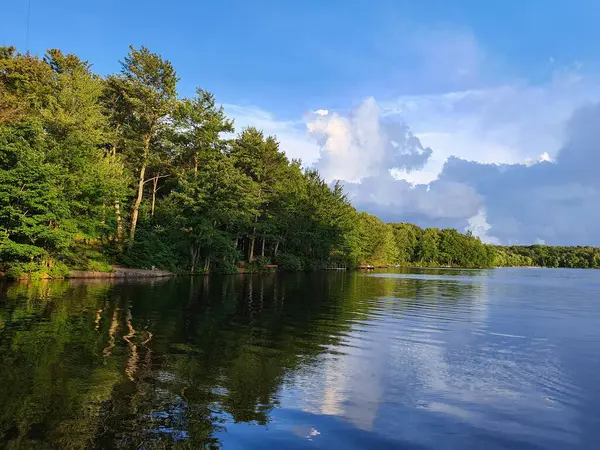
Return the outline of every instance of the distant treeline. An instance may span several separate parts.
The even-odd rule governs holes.
[[[497,246],[493,248],[497,255],[495,265],[502,266],[530,266],[556,268],[600,268],[600,248],[579,246],[576,247],[564,246],[532,245],[530,246],[509,246],[503,247]]]
[[[375,266],[393,264],[409,266],[421,266],[438,267],[442,266],[471,268],[484,267],[529,267],[600,268],[600,248],[537,245],[525,246],[501,246],[484,244],[470,233],[462,234],[453,229],[421,228],[411,223],[397,223],[385,224],[375,217],[362,212],[359,216],[362,232],[361,236],[362,248],[361,261]]]
[[[402,265],[468,267],[494,267],[495,250],[491,247],[484,244],[477,238],[468,233],[462,234],[453,229],[438,229],[432,228],[422,229],[414,224],[406,223],[399,223],[385,224],[374,216],[362,212],[359,216],[359,223],[361,248],[360,262],[376,266],[392,264]]]
[[[276,139],[250,127],[235,134],[234,125],[210,93],[199,88],[191,99],[177,95],[178,76],[170,62],[144,48],[131,48],[121,63],[121,72],[106,76],[95,74],[90,63],[55,49],[40,57],[18,53],[14,47],[0,47],[0,271],[11,277],[50,275],[55,278],[67,274],[69,269],[110,270],[112,264],[194,273],[236,271],[241,260],[248,268],[258,270],[268,264],[277,264],[281,269],[302,270],[331,266],[357,267],[362,264],[485,267],[504,265],[539,265],[598,268],[598,252],[594,249],[495,247],[484,245],[475,237],[452,230],[423,229],[409,224],[384,224],[378,218],[355,210],[339,185],[329,186],[315,170],[303,169],[300,161],[288,159]]]

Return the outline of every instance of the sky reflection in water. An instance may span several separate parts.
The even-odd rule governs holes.
[[[9,448],[257,448],[530,448],[593,448],[600,435],[600,393],[596,377],[600,364],[597,350],[600,339],[600,272],[576,270],[505,269],[486,271],[441,270],[365,273],[331,273],[214,277],[131,283],[50,282],[0,285],[0,433],[0,445]]]

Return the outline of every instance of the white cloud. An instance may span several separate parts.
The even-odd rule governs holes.
[[[381,174],[377,176],[364,178],[359,182],[344,182],[343,184],[350,200],[360,210],[365,210],[380,217],[383,221],[415,221],[423,224],[423,220],[439,220],[453,222],[474,216],[483,205],[483,198],[471,187],[466,184],[458,182],[439,182],[429,185],[412,185],[404,180],[396,180],[390,175]]]
[[[541,162],[531,165],[487,165],[451,157],[439,177],[439,181],[450,181],[469,184],[484,199],[488,222],[494,235],[503,242],[532,243],[539,239],[551,244],[572,245],[600,245],[600,233],[597,225],[600,220],[600,210],[596,207],[600,202],[600,179],[597,175],[600,164],[600,126],[600,103],[579,108],[566,123],[565,130],[565,139],[552,162]]]
[[[530,243],[540,240],[550,243],[600,243],[597,224],[600,220],[600,184],[597,176],[600,153],[595,150],[600,138],[594,132],[600,122],[598,105],[579,111],[582,106],[600,100],[600,84],[597,79],[583,74],[580,65],[562,69],[552,58],[546,69],[555,71],[546,83],[536,85],[520,80],[502,78],[497,59],[482,47],[468,30],[441,29],[410,32],[399,31],[395,39],[383,39],[374,51],[385,63],[363,61],[356,67],[389,74],[384,102],[369,97],[353,110],[332,112],[321,103],[300,120],[282,120],[258,108],[225,105],[227,113],[236,119],[236,127],[253,125],[277,136],[289,157],[302,159],[305,166],[315,165],[327,180],[342,179],[355,206],[378,215],[385,220],[413,221],[423,226],[450,226],[471,231],[485,241],[493,243]],[[416,86],[423,92],[443,92],[438,94],[396,95]]]
[[[487,215],[485,209],[481,208],[476,215],[469,218],[468,221],[468,225],[465,229],[465,231],[469,231],[475,236],[480,238],[482,242],[490,244],[500,244],[500,240],[496,237],[489,234],[491,227],[487,220]]]
[[[301,159],[304,165],[311,165],[319,158],[319,146],[313,139],[308,136],[305,125],[304,120],[292,121],[279,119],[272,114],[257,107],[226,104],[223,106],[227,115],[235,120],[235,127],[238,132],[243,128],[252,126],[262,130],[267,135],[275,135],[281,144],[281,148],[290,159]]]
[[[321,143],[320,157],[316,165],[323,177],[329,181],[338,179],[350,182],[358,182],[363,178],[377,176],[388,176],[391,169],[399,169],[409,172],[422,166],[431,153],[431,149],[424,148],[418,139],[414,137],[406,125],[402,122],[383,121],[379,104],[371,97],[366,99],[354,110],[346,116],[336,113],[312,117],[307,124],[308,131]]]
[[[548,152],[543,152],[538,158],[537,162],[552,162],[552,158],[549,156]]]
[[[308,131],[321,141],[321,151],[318,166],[322,175],[329,181],[339,179],[354,182],[378,172],[383,156],[385,144],[380,130],[379,119],[380,114],[379,107],[373,98],[369,98],[348,118],[335,113],[331,115],[322,115],[307,123]]]
[[[438,176],[446,160],[451,156],[481,163],[515,164],[541,160],[550,161],[554,159],[564,139],[564,125],[576,109],[587,102],[600,99],[600,88],[594,80],[587,80],[572,71],[558,71],[548,84],[540,86],[517,84],[485,89],[454,92],[437,95],[405,96],[381,104],[385,115],[400,116],[408,123],[424,145],[432,148],[434,153],[422,170],[419,180],[432,181]]]

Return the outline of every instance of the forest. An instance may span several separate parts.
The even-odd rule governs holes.
[[[191,99],[178,95],[178,75],[170,62],[144,47],[130,47],[118,73],[102,76],[93,72],[91,63],[53,48],[41,57],[20,53],[13,47],[0,47],[0,272],[10,278],[42,276],[61,278],[74,269],[109,272],[114,264],[139,268],[158,268],[177,273],[234,273],[242,266],[248,270],[260,270],[271,263],[283,270],[309,270],[335,266],[351,268],[366,264],[465,267],[530,266],[600,268],[600,249],[586,247],[515,246],[505,247],[486,245],[474,236],[451,229],[422,228],[405,222],[388,224],[353,207],[339,184],[328,185],[315,170],[303,166],[301,161],[288,159],[276,138],[254,128],[236,129],[212,94],[199,87]]]

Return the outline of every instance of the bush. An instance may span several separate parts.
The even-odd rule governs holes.
[[[32,262],[26,263],[12,263],[5,272],[5,277],[13,280],[26,278],[30,279],[57,278],[66,278],[69,274],[69,268],[64,263],[57,261],[51,265],[41,264]]]
[[[211,271],[214,273],[223,274],[232,274],[237,273],[238,267],[235,260],[225,259],[221,261],[215,261],[212,263],[212,267]]]
[[[184,272],[189,267],[187,258],[189,254],[181,251],[179,247],[181,243],[177,242],[161,229],[157,227],[153,228],[147,224],[142,222],[138,228],[136,235],[136,239],[133,247],[123,254],[118,253],[114,256],[118,257],[119,263],[126,267],[150,269],[154,266],[161,269],[176,273],[177,271]]]
[[[279,269],[287,271],[302,271],[305,267],[302,259],[292,254],[285,254],[285,253],[277,256],[275,261]]]
[[[270,259],[266,257],[261,256],[251,261],[248,265],[248,270],[252,272],[260,272],[265,270],[265,266],[271,264],[271,263]]]
[[[4,272],[4,276],[9,279],[14,280],[22,278],[24,273],[22,268],[20,264],[15,264],[11,266]]]
[[[69,276],[70,271],[68,267],[62,262],[58,261],[48,268],[46,268],[48,277],[53,278],[64,278]]]
[[[86,264],[86,270],[88,271],[105,272],[112,272],[114,271],[113,266],[103,261],[89,260]]]

